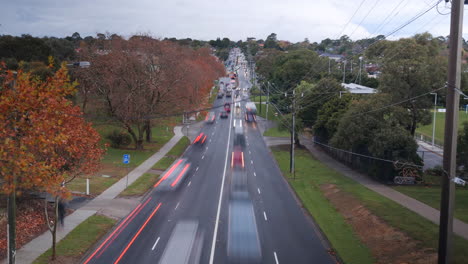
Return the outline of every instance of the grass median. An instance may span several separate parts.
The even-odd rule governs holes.
[[[185,136],[178,141],[178,142],[168,153],[155,164],[152,168],[154,169],[161,170],[165,170],[179,157],[183,154],[185,150],[190,144],[190,140]]]
[[[286,130],[282,130],[278,127],[273,127],[266,130],[263,135],[265,136],[274,137],[285,137],[289,138],[290,136],[290,132]]]
[[[284,175],[289,178],[290,183],[302,201],[304,205],[314,217],[320,227],[345,263],[373,263],[369,250],[361,243],[343,217],[324,196],[320,188],[324,185],[329,184],[335,185],[341,190],[358,199],[365,208],[391,226],[400,230],[415,240],[421,242],[421,247],[438,249],[438,226],[428,220],[371,190],[331,169],[311,156],[309,152],[300,148],[296,152],[296,180],[291,180],[289,172],[289,153],[286,149],[272,148],[273,153]],[[454,263],[464,263],[468,257],[468,252],[464,249],[468,248],[468,241],[455,235],[454,240]]]
[[[116,222],[116,220],[100,215],[93,215],[80,224],[56,245],[56,250],[57,258],[56,263],[78,263],[86,251],[104,235],[108,232],[108,231]],[[52,252],[51,248],[35,260],[33,263],[38,264],[54,263],[50,259]]]
[[[159,178],[160,175],[156,174],[149,173],[145,173],[141,176],[129,186],[122,192],[121,191],[120,196],[140,196],[146,193],[156,182]]]

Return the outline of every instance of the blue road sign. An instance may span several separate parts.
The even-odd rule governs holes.
[[[130,162],[130,154],[123,154],[123,163],[125,164],[129,164]]]

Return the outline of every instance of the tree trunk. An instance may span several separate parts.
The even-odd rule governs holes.
[[[151,122],[152,121],[149,120],[145,121],[145,126],[146,138],[146,142],[151,142],[152,136],[151,126]]]
[[[298,147],[302,146],[300,144],[300,142],[299,135],[296,133],[295,138],[295,145]]]
[[[135,133],[131,127],[127,125],[126,126],[127,130],[131,136],[135,145],[135,149],[142,149],[142,141],[139,142],[139,141]]]
[[[86,90],[85,93],[82,104],[82,112],[85,113],[88,99],[88,97],[86,93]]]

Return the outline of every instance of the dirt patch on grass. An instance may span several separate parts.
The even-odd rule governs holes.
[[[397,229],[392,227],[378,217],[374,215],[360,203],[360,201],[350,194],[342,191],[336,185],[330,184],[321,185],[321,189],[325,196],[344,217],[347,222],[352,226],[354,231],[360,239],[371,251],[376,260],[376,263],[389,264],[424,264],[437,262],[437,255],[435,249],[423,247],[421,242],[413,239],[404,233]]]

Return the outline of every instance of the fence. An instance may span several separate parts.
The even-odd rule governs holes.
[[[370,176],[376,180],[383,183],[388,184],[395,184],[395,176],[401,177],[402,166],[406,168],[405,164],[400,163],[396,169],[396,165],[394,161],[374,157],[362,154],[352,152],[336,148],[319,142],[314,139],[314,143],[318,145],[322,150],[335,159],[341,162],[357,171],[365,174]],[[410,167],[415,168],[420,171],[421,167],[409,165]]]
[[[432,137],[427,136],[423,134],[416,132],[415,133],[415,138],[416,140],[420,140],[429,144],[432,144]],[[443,145],[444,145],[443,141],[439,140],[436,138],[434,141],[434,145],[439,148],[443,149]]]

